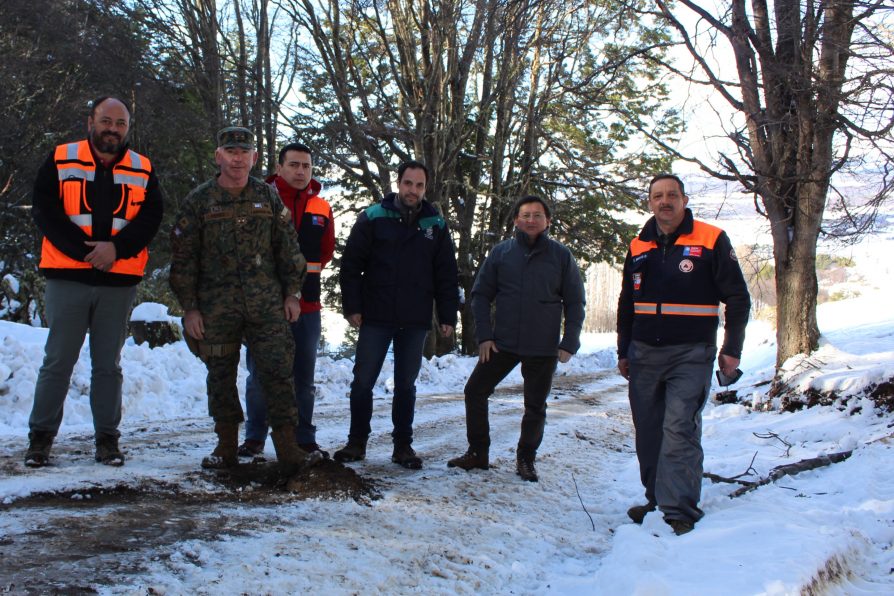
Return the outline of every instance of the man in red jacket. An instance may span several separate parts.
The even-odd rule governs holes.
[[[276,174],[266,180],[277,189],[284,204],[291,213],[292,222],[297,232],[301,252],[307,260],[307,273],[300,297],[301,316],[290,325],[296,346],[293,367],[296,406],[300,417],[295,436],[300,448],[309,453],[321,450],[316,441],[316,428],[312,423],[315,395],[314,377],[317,352],[321,334],[320,274],[323,267],[332,259],[335,245],[334,221],[331,208],[327,201],[318,196],[321,186],[312,176],[313,167],[311,149],[301,144],[293,143],[281,148]],[[239,448],[239,456],[252,457],[263,453],[268,427],[266,405],[251,352],[246,350],[248,374],[245,393],[246,405],[245,441]]]

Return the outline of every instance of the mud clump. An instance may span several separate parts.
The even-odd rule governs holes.
[[[353,500],[361,504],[366,504],[381,497],[373,482],[359,475],[351,468],[327,458],[315,466],[290,477],[281,476],[277,463],[256,460],[247,464],[241,464],[233,468],[218,472],[214,475],[215,481],[235,492],[240,501],[250,499],[247,495],[249,491],[257,497],[262,493],[280,493],[281,499],[290,500],[318,499],[335,500]]]

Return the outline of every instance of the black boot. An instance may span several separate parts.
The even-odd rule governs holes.
[[[366,451],[366,439],[362,440],[349,437],[346,446],[334,452],[333,457],[334,460],[341,463],[360,461],[365,459]]]
[[[95,452],[95,461],[110,466],[123,466],[125,459],[118,445],[118,436],[110,434],[97,434],[95,438],[96,451]]]
[[[534,464],[534,458],[518,457],[517,460],[517,474],[524,480],[532,482],[538,482],[539,479]]]
[[[462,456],[452,459],[447,462],[447,467],[458,467],[467,471],[474,469],[480,469],[485,470],[489,469],[489,457],[488,450],[477,450],[470,447]]]
[[[395,444],[392,456],[392,462],[396,463],[407,469],[417,470],[422,468],[422,460],[407,442],[403,444]]]
[[[25,457],[25,466],[35,468],[42,467],[48,465],[51,450],[54,439],[54,435],[47,432],[33,431],[29,433],[29,445]]]

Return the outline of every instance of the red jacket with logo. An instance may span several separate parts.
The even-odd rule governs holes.
[[[302,312],[316,312],[321,310],[321,285],[320,276],[322,269],[334,256],[335,240],[334,219],[330,205],[327,201],[318,196],[321,186],[317,180],[312,179],[306,188],[300,191],[289,186],[281,177],[274,175],[265,180],[276,188],[284,204],[291,212],[292,222],[296,230],[301,251],[307,262],[307,275],[302,287],[300,303]]]
[[[725,333],[721,353],[740,359],[750,307],[750,299],[745,280],[728,236],[719,228],[694,219],[690,210],[686,209],[684,220],[674,234],[661,236],[653,216],[631,243],[625,262],[617,315],[618,357],[626,359],[630,342],[634,340],[655,346],[703,342],[715,345],[719,320],[719,303],[725,303]]]

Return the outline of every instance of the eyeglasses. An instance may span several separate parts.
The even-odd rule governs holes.
[[[546,218],[545,214],[541,213],[525,213],[518,216],[521,220],[528,221],[533,220],[538,221],[542,220]]]

